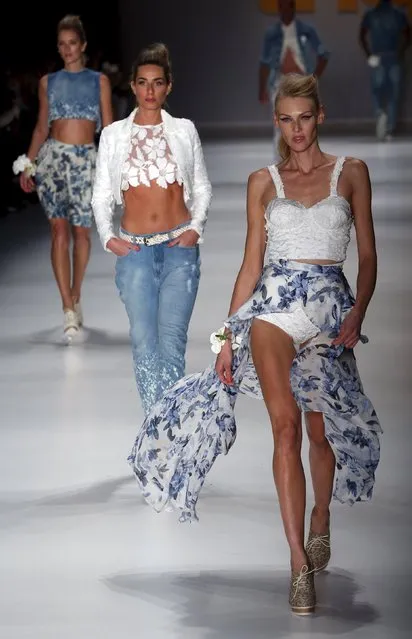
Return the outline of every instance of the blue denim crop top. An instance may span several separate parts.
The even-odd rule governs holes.
[[[48,118],[49,124],[55,120],[64,119],[84,119],[91,120],[96,122],[96,130],[100,132],[101,126],[100,97],[100,73],[87,68],[77,72],[69,72],[64,69],[48,75],[47,91],[48,97]]]

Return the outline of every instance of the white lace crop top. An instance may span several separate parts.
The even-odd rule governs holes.
[[[265,212],[267,239],[267,245],[266,256],[269,261],[275,261],[281,259],[309,260],[320,259],[342,262],[346,259],[347,248],[350,240],[350,232],[353,219],[350,205],[348,201],[337,193],[338,180],[345,161],[345,157],[339,157],[332,172],[329,195],[308,208],[299,201],[289,199],[285,197],[284,186],[277,167],[273,165],[268,167],[277,191],[277,197],[270,201]]]
[[[164,125],[161,123],[157,125],[141,125],[133,124],[132,133],[128,157],[122,169],[121,189],[125,191],[129,189],[129,186],[136,187],[140,185],[150,187],[153,180],[156,184],[165,189],[174,182],[183,183],[179,168],[172,154],[164,132]]]

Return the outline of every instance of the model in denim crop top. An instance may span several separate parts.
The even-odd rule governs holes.
[[[96,130],[99,131],[101,127],[100,98],[100,73],[87,68],[77,72],[70,72],[63,69],[59,71],[48,75],[47,91],[48,95],[49,114],[48,118],[50,123],[56,120],[63,119],[82,119],[91,120],[96,122]]]

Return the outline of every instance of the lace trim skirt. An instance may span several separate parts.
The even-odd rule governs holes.
[[[196,506],[203,483],[217,456],[228,453],[236,438],[235,403],[239,392],[262,399],[261,390],[250,353],[250,329],[254,319],[281,314],[305,315],[308,326],[314,327],[313,335],[306,345],[298,349],[291,368],[290,381],[293,394],[301,412],[314,411],[323,413],[326,436],[336,457],[334,498],[345,504],[371,499],[380,453],[380,434],[382,430],[374,408],[363,389],[353,351],[332,344],[346,315],[353,306],[354,298],[340,265],[324,266],[281,260],[266,266],[251,298],[225,323],[242,342],[233,355],[234,386],[224,385],[218,378],[212,365],[202,372],[187,376],[177,382],[154,406],[144,421],[128,459],[145,500],[157,511],[177,509],[180,521],[197,520]],[[363,335],[360,341],[368,342]]]

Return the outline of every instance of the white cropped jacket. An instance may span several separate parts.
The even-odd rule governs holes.
[[[121,186],[121,172],[128,155],[133,123],[136,112],[136,108],[127,118],[113,123],[104,128],[100,138],[96,164],[96,170],[93,188],[92,206],[97,228],[103,247],[110,252],[106,247],[108,241],[115,236],[113,221],[115,205],[123,205]],[[173,117],[162,109],[161,114],[167,141],[180,170],[183,179],[184,201],[192,217],[190,228],[196,231],[202,238],[212,194],[211,185],[208,178],[200,140],[193,121]]]

